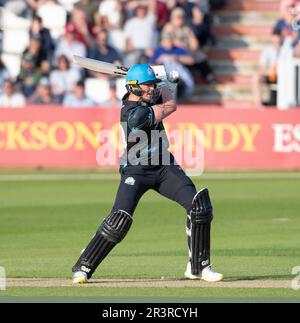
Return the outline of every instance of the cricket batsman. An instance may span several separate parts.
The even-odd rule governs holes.
[[[167,83],[163,83],[157,77],[151,66],[147,64],[138,64],[131,67],[126,76],[126,85],[127,93],[122,100],[122,106],[120,119],[126,143],[124,153],[120,161],[120,170],[121,178],[115,201],[111,211],[103,221],[92,239],[82,253],[73,268],[73,283],[78,284],[87,283],[97,268],[113,248],[124,239],[132,224],[134,211],[140,199],[146,191],[152,189],[164,196],[178,203],[187,211],[187,225],[186,230],[188,238],[189,259],[184,276],[189,279],[200,279],[210,282],[216,282],[223,279],[223,275],[212,270],[210,262],[210,238],[211,222],[213,218],[212,209],[209,193],[206,188],[197,192],[195,186],[191,180],[177,164],[173,156],[169,151],[169,143],[164,131],[163,120],[176,111],[176,96]],[[163,134],[159,140],[154,140],[152,133],[156,130]]]

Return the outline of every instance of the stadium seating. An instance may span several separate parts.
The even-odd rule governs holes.
[[[3,35],[2,36],[2,52],[1,57],[8,69],[10,74],[13,78],[17,76],[20,70],[20,55],[25,49],[28,45],[29,41],[29,34],[28,32],[30,24],[30,20],[17,16],[11,12],[3,9],[2,20]]]
[[[105,79],[91,78],[87,78],[85,81],[85,92],[88,97],[96,103],[99,104],[109,100],[110,96],[109,89],[109,82]]]
[[[257,0],[253,1],[241,0],[228,0],[226,6],[220,11],[216,12],[217,22],[213,28],[213,32],[216,36],[217,46],[208,50],[209,60],[213,68],[216,75],[217,85],[209,85],[201,84],[198,88],[193,100],[195,102],[213,104],[221,104],[224,106],[236,107],[240,108],[253,106],[252,77],[258,68],[258,61],[261,49],[268,43],[274,25],[279,16],[279,0]]]
[[[51,36],[56,40],[61,36],[64,34],[67,17],[66,9],[63,6],[50,3],[50,5],[46,4],[40,8],[37,12],[40,17],[42,18],[44,27],[48,28],[51,32]]]

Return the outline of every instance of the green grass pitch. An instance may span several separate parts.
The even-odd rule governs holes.
[[[83,175],[81,179],[47,178],[53,171],[27,172],[29,178],[17,180],[19,176],[25,172],[1,171],[0,179],[0,266],[5,267],[8,278],[46,278],[69,279],[72,275],[71,268],[85,246],[111,208],[118,185],[118,174],[110,178],[95,172],[99,179],[83,179],[91,171],[69,172],[71,174]],[[266,173],[248,173],[231,174],[225,173],[208,173],[201,178],[194,178],[197,189],[208,186],[214,207],[214,219],[212,227],[212,259],[213,267],[224,274],[227,280],[293,280],[292,268],[300,265],[300,178],[299,173]],[[184,210],[175,203],[150,190],[142,199],[135,212],[133,226],[125,239],[100,266],[93,277],[99,279],[182,279],[187,260],[187,247],[185,231],[186,216]],[[137,297],[175,297],[180,298],[191,297],[195,298],[212,297],[279,297],[300,298],[300,291],[287,288],[219,288],[216,284],[209,288],[111,287],[8,287],[5,291],[0,289],[0,297],[15,296],[26,296]],[[46,175],[44,179],[34,180],[34,175]],[[16,176],[11,178],[3,177],[7,174]]]

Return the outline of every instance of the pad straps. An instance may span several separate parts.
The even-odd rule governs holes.
[[[72,270],[73,272],[80,271],[87,273],[89,279],[90,278],[99,265],[116,245],[124,239],[132,224],[132,216],[123,210],[119,210],[106,217],[93,238],[88,245],[79,258]]]
[[[210,265],[210,238],[211,222],[213,218],[211,201],[210,200],[208,189],[204,189],[197,193],[193,200],[192,205],[192,209],[190,213],[190,220],[188,216],[187,226],[189,226],[187,231],[191,234],[188,236],[188,240],[190,251],[190,259],[192,271],[192,274],[199,275],[204,268]]]

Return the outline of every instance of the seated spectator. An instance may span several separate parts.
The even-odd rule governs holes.
[[[25,106],[26,101],[24,96],[20,93],[14,90],[14,83],[10,80],[8,79],[4,81],[3,86],[3,92],[0,96],[0,107],[5,108],[21,108]]]
[[[58,104],[60,103],[58,99],[54,96],[52,94],[49,80],[45,78],[41,78],[36,89],[36,90],[29,99],[27,103],[34,105],[45,105]]]
[[[90,50],[89,58],[90,56],[90,58],[106,62],[120,65],[121,63],[121,58],[117,51],[112,47],[108,44],[108,33],[106,30],[102,29],[103,30],[99,30],[96,36],[96,43],[95,47]]]
[[[57,64],[57,59],[62,55],[66,56],[71,63],[73,59],[73,55],[82,56],[80,57],[85,57],[87,56],[87,52],[86,48],[82,43],[77,41],[75,38],[75,30],[73,25],[69,24],[66,27],[66,29],[65,34],[58,43],[54,53],[54,65]],[[79,69],[81,68],[78,65],[72,64],[72,67]]]
[[[162,37],[172,39],[175,47],[183,48],[192,53],[195,59],[195,63],[191,65],[188,65],[189,70],[193,73],[195,79],[197,79],[199,74],[206,82],[210,83],[214,82],[213,72],[208,62],[206,55],[199,49],[199,45],[198,41],[190,27],[185,23],[185,11],[181,8],[175,8],[171,14],[170,22],[166,24],[162,32]]]
[[[42,61],[47,60],[47,54],[46,54],[42,52],[41,43],[41,39],[40,35],[36,34],[31,37],[29,41],[29,46],[27,47],[23,53],[23,56],[27,54],[29,54],[33,57],[34,63],[34,65],[39,68],[42,62]]]
[[[41,77],[44,77],[49,78],[52,66],[51,65],[49,61],[47,60],[41,62],[40,71]]]
[[[173,40],[171,36],[165,34],[162,39],[160,47],[155,50],[153,55],[150,59],[150,63],[155,64],[164,65],[168,74],[171,70],[177,70],[183,83],[183,93],[179,92],[179,98],[182,93],[182,97],[186,98],[193,94],[195,89],[195,84],[193,78],[191,74],[186,66],[190,66],[196,63],[195,62],[192,54],[184,48],[181,48],[174,45]]]
[[[0,59],[0,95],[2,92],[2,88],[5,80],[9,79],[9,74],[8,70],[5,65],[1,59],[1,56]]]
[[[194,11],[199,9],[196,5],[196,3],[188,0],[177,0],[177,8],[181,8],[184,12],[185,13],[186,23],[189,25],[191,25],[193,21],[193,17],[195,13]]]
[[[30,38],[39,37],[41,40],[41,55],[42,57],[46,57],[47,59],[51,59],[53,53],[54,47],[54,45],[49,29],[43,27],[42,20],[39,16],[35,15],[34,15],[31,22],[30,30],[29,32]]]
[[[175,8],[171,13],[170,20],[164,27],[162,31],[162,37],[166,36],[168,37],[172,37],[174,45],[178,47],[184,48],[188,50],[193,53],[197,52],[199,48],[199,44],[195,35],[191,29],[186,23],[185,18],[185,11],[181,8]]]
[[[70,67],[70,63],[67,57],[62,54],[58,59],[58,64],[56,69],[50,73],[50,81],[52,92],[59,102],[62,102],[65,94],[70,91],[71,91],[75,84],[80,80],[81,76],[79,71]]]
[[[24,94],[26,98],[27,98],[32,95],[33,91],[34,92],[39,81],[41,76],[40,73],[39,68],[35,66],[34,61],[34,57],[29,53],[28,53],[23,56],[21,63],[21,69],[20,73],[17,78],[17,80],[20,85],[22,93]]]
[[[85,93],[84,82],[80,81],[74,85],[72,91],[67,94],[66,95],[63,101],[63,103],[64,107],[69,108],[79,108],[92,107],[95,105],[93,101],[86,96]]]
[[[265,105],[269,105],[276,106],[277,98],[277,90],[271,87],[277,84],[277,69],[279,54],[281,46],[281,40],[280,36],[275,33],[272,36],[272,44],[263,49],[260,59],[260,66],[258,75],[254,78],[254,86],[255,102],[257,106]],[[268,98],[263,100],[263,89],[267,88]]]
[[[121,58],[117,51],[115,49],[108,45],[108,34],[106,30],[102,29],[102,30],[98,31],[96,38],[96,45],[90,52],[90,58],[102,61],[109,63],[112,63],[117,65],[121,65]],[[93,77],[99,78],[106,79],[108,80],[110,84],[110,88],[115,86],[115,78],[98,73],[90,71],[91,72],[89,74]]]
[[[143,57],[148,54],[148,51],[153,49],[156,47],[158,35],[156,29],[155,2],[153,1],[147,1],[147,7],[144,3],[137,5],[135,12],[135,16],[127,21],[124,26],[124,32],[126,47],[125,65],[130,66],[140,62]]]

